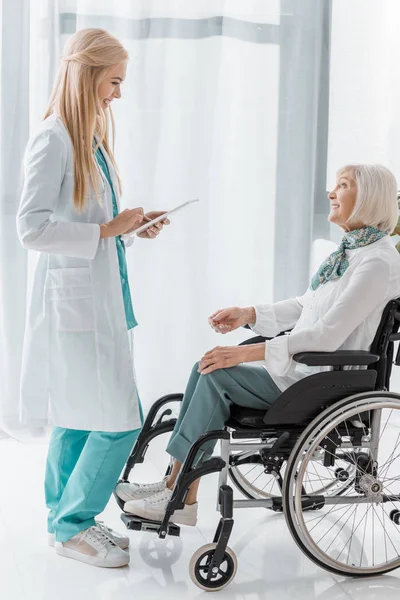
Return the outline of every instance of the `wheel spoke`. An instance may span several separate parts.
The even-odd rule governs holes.
[[[372,510],[372,564],[375,565],[375,512],[376,511]]]
[[[246,478],[258,465],[256,465],[251,468],[249,470],[245,475]]]
[[[400,511],[400,432],[392,427],[393,419],[399,415],[400,399],[393,395],[386,398],[361,398],[363,404],[348,403],[331,416],[331,423],[328,416],[323,416],[301,441],[297,451],[296,464],[290,466],[290,479],[288,483],[293,488],[290,493],[286,492],[286,508],[289,526],[294,528],[301,546],[317,558],[319,563],[344,574],[372,574],[383,573],[396,566],[400,566],[400,528],[389,516],[390,506]],[[308,515],[309,505],[302,500],[305,488],[313,494],[329,497],[329,501],[318,509],[322,514]],[[346,474],[338,468],[344,463]],[[323,464],[324,458],[328,460],[329,466]],[[356,442],[355,433],[361,442]],[[288,502],[292,496],[295,502]],[[298,472],[297,480],[293,473]]]
[[[353,538],[355,532],[354,525],[357,514],[357,513],[359,506],[360,505],[356,505],[356,509],[355,511],[353,523],[352,530],[350,537],[350,541],[348,553],[347,558],[347,563],[348,565],[349,561],[351,549]]]
[[[316,520],[321,520],[329,515],[331,515],[341,510],[343,510],[345,505],[340,504],[337,508],[335,504],[332,504],[331,507],[328,512],[324,513],[321,517],[320,515],[316,517],[311,518],[307,518],[307,524],[308,524]],[[312,530],[313,529],[309,530],[311,532]]]
[[[386,559],[387,561],[387,553],[386,540],[386,536],[387,536],[397,556],[399,556],[399,555],[398,551],[393,542],[391,538],[387,533],[387,532],[386,528],[384,524],[381,520],[378,513],[375,508],[375,506],[373,506],[373,509],[374,513],[382,526],[385,534],[385,539]],[[383,511],[383,507],[382,505],[382,509]]]
[[[341,527],[338,532],[336,536],[331,542],[326,551],[327,552],[332,545],[334,541],[338,538],[340,534],[348,522],[351,518],[353,514],[354,513],[351,513]],[[351,508],[353,508],[353,512],[356,512],[357,508],[357,504],[355,509],[353,504],[352,506],[351,504]]]
[[[384,529],[384,538],[385,552],[386,562],[388,562],[387,544],[386,538],[387,534],[385,526]],[[382,516],[384,520],[385,514],[383,504],[381,506],[382,512]]]
[[[318,545],[325,536],[332,530],[339,521],[340,520],[340,516],[336,521],[325,533],[317,542]],[[353,505],[350,504],[345,511],[344,515],[345,513],[346,515],[348,511],[352,509]]]
[[[324,485],[321,478],[320,478],[318,473],[317,473],[315,465],[313,461],[310,462],[312,463],[310,463],[313,468],[315,473],[319,479],[321,486],[322,489],[324,486]]]
[[[397,437],[396,444],[391,453],[389,457],[383,465],[381,465],[378,471],[378,475],[384,477],[387,473],[390,466],[400,455],[400,453],[398,453],[394,459],[392,458],[397,447],[398,447],[400,438],[400,432]],[[384,468],[385,469],[385,473],[383,475],[383,473]],[[389,466],[386,468],[388,464],[389,462]]]
[[[389,420],[391,415],[392,415],[393,409],[389,411],[389,414],[384,427],[383,428],[379,438],[378,443],[379,444],[385,431]]]

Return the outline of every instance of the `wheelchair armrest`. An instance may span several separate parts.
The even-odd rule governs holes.
[[[260,343],[262,343],[272,338],[268,338],[261,336],[256,336],[251,338],[250,338],[238,344],[239,346],[255,344]]]
[[[267,337],[258,335],[256,336],[248,339],[238,344],[239,346],[260,343],[274,339],[273,337]],[[287,334],[289,332],[287,331],[283,331],[279,333],[274,337],[279,337]],[[244,328],[250,329],[249,325],[245,325]]]
[[[371,353],[367,351],[346,351],[329,352],[303,352],[295,354],[293,358],[296,362],[308,365],[309,366],[336,366],[359,365],[369,365],[378,361],[380,357],[376,354]]]

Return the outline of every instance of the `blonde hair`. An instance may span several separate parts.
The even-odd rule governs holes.
[[[109,132],[108,119],[101,106],[97,90],[108,69],[128,59],[128,53],[119,41],[107,31],[100,29],[84,29],[75,33],[66,44],[56,80],[50,99],[45,119],[55,111],[63,122],[70,136],[73,148],[74,182],[74,206],[78,212],[83,212],[89,184],[98,192],[100,184],[100,178],[94,155],[93,141],[95,133],[103,145],[117,173],[119,189],[121,192],[121,183],[116,162],[109,144]],[[109,106],[113,136],[114,140],[114,119]]]
[[[337,173],[338,178],[346,172],[350,172],[357,185],[357,195],[355,205],[353,211],[348,220],[348,224],[362,223],[363,225],[372,226],[382,231],[389,233],[393,232],[397,224],[399,212],[397,197],[397,183],[395,177],[391,171],[382,165],[376,164],[352,164],[342,167]]]

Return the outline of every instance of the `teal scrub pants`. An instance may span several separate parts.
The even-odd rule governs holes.
[[[193,442],[203,433],[213,430],[222,430],[229,417],[232,404],[255,409],[266,410],[273,404],[282,393],[264,368],[258,365],[243,364],[230,368],[217,370],[207,375],[200,375],[197,370],[200,363],[196,363],[189,379],[182,403],[180,413],[167,447],[167,452],[179,462],[183,463]],[[208,446],[203,452],[209,452],[216,444],[207,442]]]
[[[83,530],[95,525],[95,517],[104,510],[141,429],[123,432],[85,431],[53,427],[47,459],[45,481],[45,494],[46,504],[49,510],[48,521],[48,533],[55,533],[57,542],[65,542]],[[140,406],[141,419],[143,424],[142,410]]]

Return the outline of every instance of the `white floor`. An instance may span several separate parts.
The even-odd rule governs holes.
[[[200,511],[198,527],[182,527],[180,538],[172,538],[162,541],[152,534],[131,532],[131,566],[121,569],[99,569],[57,556],[52,548],[47,546],[46,517],[43,495],[43,477],[46,449],[44,444],[20,444],[12,440],[0,440],[0,470],[2,481],[0,492],[0,599],[5,600],[132,600],[136,598],[176,600],[201,597],[205,594],[193,584],[189,576],[188,567],[191,556],[201,546],[211,541],[219,518],[215,508],[216,476],[209,476],[203,480],[200,490]],[[354,580],[335,577],[314,565],[298,549],[287,530],[283,516],[261,509],[235,510],[235,523],[230,543],[238,558],[238,574],[229,587],[216,595],[221,599],[324,600],[398,600],[400,593],[400,572],[368,580]],[[145,464],[137,469],[138,480],[146,481],[161,477],[167,463],[160,461],[160,446],[167,440],[159,440],[158,446],[150,449]],[[107,524],[121,531],[125,531],[115,501],[111,500],[103,516]]]

